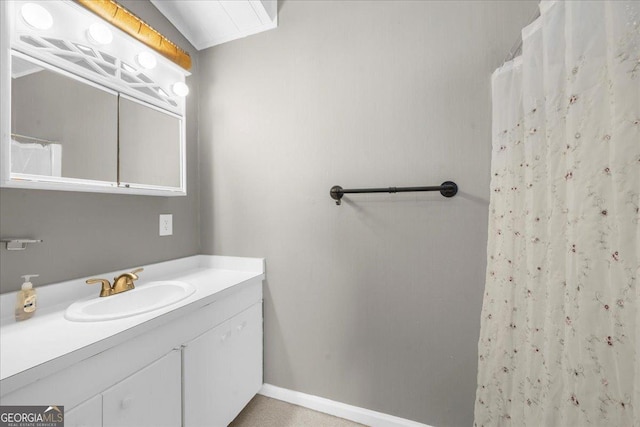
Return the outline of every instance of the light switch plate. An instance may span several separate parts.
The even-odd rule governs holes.
[[[173,234],[172,225],[172,214],[160,214],[159,219],[159,235],[162,236],[168,236]]]

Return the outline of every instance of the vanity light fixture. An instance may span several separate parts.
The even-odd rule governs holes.
[[[87,33],[87,37],[90,42],[94,44],[101,45],[107,45],[111,43],[113,39],[113,35],[110,29],[105,25],[99,22],[95,22],[88,27]]]
[[[177,82],[173,84],[172,89],[173,93],[178,96],[183,97],[187,96],[189,92],[189,89],[187,85],[183,82]]]
[[[53,24],[53,18],[49,11],[42,6],[38,4],[32,3],[25,3],[21,8],[21,14],[25,22],[30,26],[36,29],[41,30],[46,30],[51,28]]]
[[[136,58],[136,62],[143,68],[148,70],[156,67],[157,63],[156,57],[151,52],[144,51],[137,54]]]

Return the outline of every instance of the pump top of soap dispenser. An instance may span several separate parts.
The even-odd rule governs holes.
[[[26,290],[34,288],[33,287],[33,285],[31,281],[29,280],[33,277],[39,277],[39,275],[37,274],[32,274],[28,275],[24,275],[20,277],[24,278],[24,282],[21,287],[22,290]]]

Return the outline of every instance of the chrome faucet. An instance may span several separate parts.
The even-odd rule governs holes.
[[[114,279],[113,286],[107,279],[95,278],[86,280],[87,284],[101,283],[102,285],[100,297],[106,297],[127,291],[135,288],[134,281],[138,279],[138,275],[136,274],[144,270],[143,268],[139,268],[130,272],[122,274]]]

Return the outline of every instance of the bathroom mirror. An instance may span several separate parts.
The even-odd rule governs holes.
[[[130,98],[124,95],[120,95],[119,102],[119,161],[120,185],[127,187],[146,186],[176,188],[181,188],[183,159],[182,144],[182,121],[179,116]]]
[[[183,120],[181,116],[127,95],[109,89],[52,65],[19,52],[11,51],[11,110],[10,167],[11,179],[24,184],[56,184],[62,189],[83,188],[83,191],[104,191],[108,189],[132,191],[138,194],[160,194],[177,195],[184,194],[185,187],[184,134]]]
[[[14,52],[11,58],[11,172],[12,178],[58,181],[65,179],[96,181],[113,186],[117,181],[117,168],[118,154],[117,139],[118,117],[117,93],[97,85],[44,63]]]

